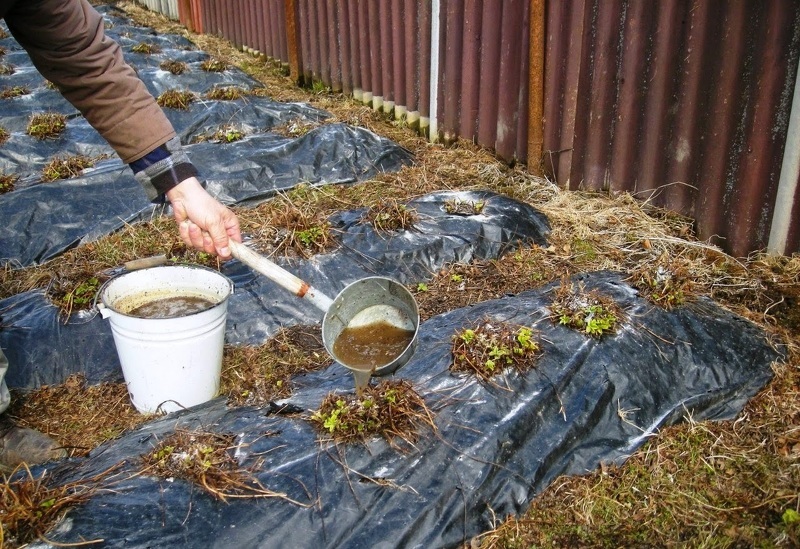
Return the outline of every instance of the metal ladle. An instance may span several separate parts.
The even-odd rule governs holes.
[[[229,239],[232,256],[300,298],[305,299],[324,312],[322,327],[323,344],[331,357],[353,372],[358,393],[367,385],[372,374],[379,376],[393,373],[410,359],[416,347],[419,324],[419,312],[417,303],[406,287],[394,280],[384,277],[369,277],[355,281],[343,289],[333,300],[298,277],[242,244]],[[384,322],[413,334],[408,344],[400,354],[388,363],[367,369],[341,359],[334,351],[334,344],[345,328],[358,328]]]

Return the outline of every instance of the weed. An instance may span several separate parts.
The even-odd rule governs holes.
[[[369,209],[364,218],[364,219],[372,224],[376,231],[383,232],[391,232],[411,229],[415,223],[420,219],[415,209],[410,208],[394,199],[389,199]]]
[[[521,373],[529,370],[542,352],[537,338],[537,334],[531,327],[507,325],[503,323],[493,324],[483,321],[478,327],[465,329],[452,337],[452,348],[453,360],[451,371],[464,371],[477,374],[481,379],[488,380],[508,367],[512,367]]]
[[[427,292],[429,289],[428,285],[426,283],[422,282],[421,282],[417,284],[417,291],[420,292]]]
[[[319,95],[331,92],[331,88],[321,80],[315,80],[312,82],[311,89],[312,93]]]
[[[247,94],[246,90],[235,86],[229,87],[214,87],[206,93],[206,98],[210,100],[216,100],[231,101],[240,99],[246,96]]]
[[[89,310],[93,304],[94,297],[98,290],[101,284],[99,279],[93,274],[84,274],[83,278],[67,279],[61,280],[57,278],[53,279],[47,290],[47,295],[54,305],[58,307],[62,318],[67,319],[74,312],[80,310]]]
[[[188,109],[190,104],[196,100],[196,96],[191,92],[172,89],[164,92],[157,97],[157,103],[162,107],[184,110]]]
[[[0,173],[0,194],[4,194],[10,192],[14,190],[16,181],[17,181],[18,177],[16,174],[4,174]]]
[[[27,134],[41,140],[58,137],[66,128],[66,116],[62,114],[54,113],[33,114],[27,127]]]
[[[381,436],[391,443],[398,437],[407,441],[416,440],[419,430],[424,426],[434,427],[433,421],[423,399],[416,392],[407,380],[390,380],[364,388],[360,396],[330,394],[324,398],[319,408],[310,418],[312,423],[337,442],[350,442],[365,441],[375,435]]]
[[[483,210],[486,202],[480,201],[473,202],[467,201],[463,201],[459,199],[451,199],[444,202],[444,208],[445,212],[451,215],[469,216],[474,215],[479,215]]]
[[[595,338],[599,338],[608,333],[613,333],[621,313],[613,300],[601,295],[597,291],[586,292],[582,283],[577,285],[570,282],[565,277],[555,292],[551,307],[551,318],[559,324],[583,331]]]
[[[160,63],[160,69],[167,71],[175,75],[181,75],[186,71],[187,67],[186,63],[172,60],[167,60]]]
[[[597,257],[597,252],[591,241],[584,239],[576,238],[572,240],[571,248],[576,258],[583,262],[594,262]]]
[[[296,234],[297,238],[304,248],[311,248],[318,245],[325,237],[325,227],[315,226],[307,229],[298,231]]]
[[[229,67],[226,63],[220,60],[214,59],[206,59],[201,64],[201,69],[207,72],[224,72]]]
[[[157,45],[145,42],[142,42],[132,47],[131,51],[142,54],[156,54],[162,52],[161,48]]]
[[[80,155],[63,158],[56,158],[52,160],[43,168],[42,175],[42,180],[47,182],[75,177],[81,174],[83,170],[94,165],[94,161],[87,157]]]
[[[8,99],[30,94],[29,88],[22,86],[16,86],[12,87],[6,87],[0,90],[0,99]]]
[[[229,127],[223,127],[216,131],[213,137],[214,140],[221,143],[231,143],[242,139],[246,135],[240,130],[235,128]]]

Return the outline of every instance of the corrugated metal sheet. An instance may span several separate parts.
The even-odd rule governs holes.
[[[298,79],[307,84],[319,82],[331,87],[332,91],[349,93],[375,109],[394,114],[398,118],[405,118],[410,125],[426,127],[429,105],[430,43],[430,23],[431,3],[408,0],[294,0],[295,10],[298,51]]]
[[[198,33],[208,33],[226,38],[237,47],[256,55],[262,55],[270,60],[287,64],[289,60],[286,27],[286,2],[282,0],[179,0],[178,5],[181,23]]]
[[[765,247],[770,236],[779,181],[792,180],[780,197],[784,204],[785,253],[800,251],[800,204],[796,173],[782,168],[800,49],[800,0],[549,0],[179,0],[182,22],[229,39],[237,46],[288,64],[298,83],[322,83],[392,115],[438,140],[468,139],[489,148],[509,162],[526,161],[533,171],[541,167],[563,187],[632,192],[637,196],[696,219],[698,235],[737,255]]]
[[[152,11],[163,14],[173,20],[179,20],[178,4],[178,0],[137,0],[138,3],[143,5]]]
[[[578,0],[549,3],[546,69],[545,144],[547,165],[558,182],[571,188],[623,190],[696,219],[698,237],[716,242],[738,256],[767,245],[782,160],[800,46],[800,3],[795,0],[746,1],[662,0],[658,2],[611,0]]]
[[[525,159],[527,155],[527,143],[529,2],[525,0],[508,0],[500,2],[474,0],[442,1],[441,44],[439,101],[444,141],[449,143],[459,137],[473,140],[482,145],[494,149],[501,158],[508,160]]]

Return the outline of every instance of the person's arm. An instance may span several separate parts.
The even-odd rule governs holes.
[[[197,171],[182,148],[173,128],[153,97],[131,67],[125,63],[119,45],[104,35],[103,18],[86,0],[18,0],[5,14],[6,23],[14,37],[26,50],[42,75],[56,85],[61,92],[108,142],[124,162],[129,164],[151,200],[165,194],[172,204],[182,238],[188,244],[227,259],[230,255],[227,248],[228,237],[241,240],[238,221],[232,212],[208,194],[197,181]],[[193,223],[191,227],[183,223],[187,218]]]

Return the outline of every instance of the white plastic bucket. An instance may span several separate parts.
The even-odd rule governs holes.
[[[98,307],[102,316],[109,319],[115,344],[131,400],[136,409],[143,413],[171,412],[206,402],[218,394],[219,389],[228,298],[234,289],[231,280],[214,270],[198,266],[175,265],[148,268],[126,273],[107,281],[100,290]],[[136,307],[169,297],[203,298],[212,302],[209,308],[174,318],[142,318],[129,315]]]

